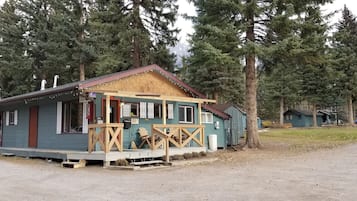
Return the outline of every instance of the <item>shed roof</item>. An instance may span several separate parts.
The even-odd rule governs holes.
[[[221,111],[222,112],[226,112],[224,111],[231,107],[233,107],[237,109],[241,112],[245,114],[245,111],[244,111],[239,107],[236,105],[232,103],[226,103],[222,104],[212,104],[211,106],[217,110]]]

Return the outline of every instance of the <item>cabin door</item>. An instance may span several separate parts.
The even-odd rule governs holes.
[[[2,112],[0,112],[0,148],[2,146],[3,134],[3,125]]]
[[[117,100],[113,99],[111,100],[110,101],[110,122],[113,123],[120,123],[120,100]],[[103,99],[102,106],[102,108],[105,108],[102,110],[103,120],[105,121],[106,108],[105,99]]]
[[[34,106],[30,108],[30,113],[29,130],[29,141],[28,146],[31,148],[37,148],[38,134],[38,106]]]

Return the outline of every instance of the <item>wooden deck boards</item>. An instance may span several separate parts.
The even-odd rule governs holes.
[[[0,154],[6,153],[7,154],[13,154],[17,156],[24,157],[34,158],[59,159],[64,161],[69,160],[93,160],[110,161],[114,161],[122,159],[131,159],[152,158],[156,158],[161,157],[165,155],[165,151],[162,149],[152,150],[148,149],[126,150],[122,152],[114,151],[107,153],[100,151],[95,151],[91,153],[84,151],[60,150],[41,149],[25,148],[18,148],[0,147]],[[199,147],[171,148],[170,146],[169,154],[170,156],[175,155],[182,155],[186,153],[199,152],[206,152],[207,148],[205,147]]]

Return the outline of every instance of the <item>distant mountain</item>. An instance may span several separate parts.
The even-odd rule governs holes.
[[[189,54],[188,50],[190,49],[189,45],[185,43],[179,42],[176,46],[172,47],[169,48],[171,53],[174,53],[176,56],[176,64],[180,69],[182,66],[182,57],[187,57]]]

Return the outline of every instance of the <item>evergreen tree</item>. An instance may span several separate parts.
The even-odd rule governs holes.
[[[327,44],[327,24],[325,23],[318,5],[310,5],[307,9],[302,26],[301,31],[301,37],[303,41],[302,48],[303,46],[304,51],[301,57],[301,61],[302,66],[301,70],[302,74],[302,94],[305,99],[313,106],[313,126],[316,127],[317,125],[317,106],[322,105],[328,96],[330,80],[330,76],[331,72],[329,69],[329,64]]]
[[[90,63],[93,59],[92,48],[85,43],[85,21],[83,17],[84,9],[82,0],[67,0],[63,1],[47,0],[20,0],[18,7],[22,20],[23,18],[27,25],[26,33],[28,33],[26,39],[30,47],[28,51],[28,55],[33,60],[32,67],[37,77],[47,79],[48,84],[52,84],[52,77],[56,74],[60,75],[60,79],[62,83],[66,83],[84,79],[84,65]]]
[[[101,38],[101,42],[97,44],[98,56],[98,60],[96,63],[99,67],[98,72],[99,74],[112,71],[118,71],[127,69],[131,67],[135,68],[153,63],[157,63],[167,70],[173,71],[174,65],[174,55],[170,54],[168,50],[168,46],[173,46],[177,41],[176,37],[177,29],[170,28],[176,20],[177,9],[176,0],[156,1],[152,0],[147,1],[137,0],[123,1],[113,0],[97,0],[92,8],[90,21],[92,28],[93,35],[97,40]]]
[[[263,55],[260,56],[263,64],[262,64],[266,74],[261,82],[263,84],[258,88],[264,88],[259,91],[265,95],[262,99],[268,99],[264,102],[271,101],[279,105],[279,113],[280,125],[282,126],[284,122],[284,112],[287,105],[295,102],[299,99],[299,95],[301,83],[301,76],[299,68],[299,55],[302,51],[302,42],[298,35],[299,25],[299,19],[295,19],[293,18],[296,14],[294,10],[294,5],[290,3],[281,2],[274,6],[271,13],[275,13],[269,16],[269,21],[267,24],[267,34],[264,40],[264,46],[267,47]]]
[[[27,55],[28,46],[25,39],[25,24],[23,20],[17,15],[16,2],[18,2],[14,0],[10,0],[5,2],[2,6],[0,10],[0,80],[0,98],[17,95],[31,91],[34,87],[32,79],[32,72],[30,63],[30,59]]]
[[[194,18],[194,24],[195,32],[191,40],[191,55],[188,59],[188,66],[184,79],[194,87],[220,102],[232,102],[238,104],[243,104],[242,88],[243,82],[242,65],[239,63],[242,58],[242,53],[239,49],[240,44],[240,40],[237,36],[237,30],[234,23],[230,18],[230,13],[225,11],[232,9],[230,2],[210,1],[199,0],[193,2],[197,8],[197,17]],[[222,12],[217,12],[217,9],[222,10]]]
[[[336,98],[340,95],[347,97],[348,113],[348,120],[349,124],[354,125],[353,106],[353,99],[356,98],[357,90],[357,23],[356,18],[346,6],[345,6],[342,14],[342,18],[339,22],[337,26],[337,30],[334,34],[333,39],[333,46],[334,66],[334,70],[337,72],[335,78],[334,83],[334,87],[337,93],[335,94]]]

